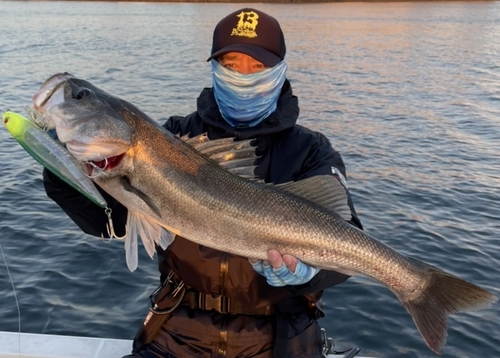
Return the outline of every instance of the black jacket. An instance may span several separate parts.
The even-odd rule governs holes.
[[[238,129],[231,126],[221,117],[211,90],[207,88],[203,90],[197,101],[197,111],[185,117],[170,117],[163,126],[174,134],[195,136],[206,132],[209,138],[235,137],[239,139],[255,138],[259,157],[255,174],[267,182],[276,184],[304,179],[312,176],[330,174],[334,181],[346,176],[344,163],[339,153],[335,151],[325,136],[296,124],[299,113],[298,100],[293,94],[290,84],[286,82],[274,113],[255,127]],[[271,287],[266,283],[265,278],[253,271],[247,259],[195,244],[178,236],[166,250],[157,247],[162,278],[172,269],[185,281],[186,285],[203,293],[226,296],[252,307],[261,307],[273,304],[281,311],[296,310],[296,305],[287,304],[303,296],[316,302],[324,289],[345,281],[348,276],[332,271],[322,270],[308,283],[297,286]],[[98,236],[104,233],[107,220],[102,210],[49,173],[44,171],[44,181],[47,194],[56,201],[84,232]],[[158,345],[170,347],[163,350],[178,354],[173,348],[169,337],[175,336],[178,329],[176,319],[187,324],[181,317],[197,317],[197,324],[203,322],[199,333],[190,333],[195,336],[201,334],[209,337],[212,330],[215,337],[219,335],[217,320],[202,313],[189,313],[179,310],[177,317],[168,321],[167,333],[161,338],[166,342]],[[123,234],[126,217],[126,209],[109,196],[104,194],[113,211],[115,226],[118,235]],[[268,342],[262,336],[268,318],[255,318],[252,324],[246,323],[246,331],[257,331],[255,342]],[[349,203],[352,213],[352,224],[362,228],[349,195]],[[237,332],[242,323],[234,320],[225,323],[226,327],[234,326]],[[180,345],[179,341],[190,335],[183,331],[173,341]],[[306,330],[305,326],[296,325],[294,335],[299,336],[300,330]],[[307,345],[310,336],[300,340]],[[253,238],[248,238],[250,245]],[[313,336],[317,334],[317,326]],[[155,347],[160,351],[164,348]]]

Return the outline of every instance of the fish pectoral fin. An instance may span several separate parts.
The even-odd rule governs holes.
[[[346,221],[351,220],[352,216],[351,210],[348,204],[348,199],[346,190],[342,184],[337,179],[331,175],[320,175],[297,181],[275,185],[280,189],[317,204],[340,215]]]
[[[234,174],[251,180],[255,178],[254,170],[256,166],[255,162],[258,157],[255,152],[256,147],[253,143],[255,139],[236,141],[234,137],[210,140],[206,133],[189,138],[188,134],[179,138],[199,152],[219,164],[220,166]]]
[[[121,182],[125,190],[131,192],[137,196],[146,203],[151,210],[159,217],[162,218],[161,213],[159,208],[153,199],[152,199],[146,194],[139,189],[135,187],[131,184],[129,179],[126,177],[121,177]]]

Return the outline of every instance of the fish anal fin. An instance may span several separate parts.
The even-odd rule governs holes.
[[[351,210],[348,204],[348,199],[346,190],[342,184],[332,175],[320,175],[297,181],[275,185],[280,189],[298,196],[312,202],[340,215],[346,221],[351,220],[352,216]]]

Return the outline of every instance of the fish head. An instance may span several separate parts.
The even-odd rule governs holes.
[[[129,115],[130,109],[126,106],[126,102],[112,96],[86,81],[77,78],[67,73],[58,73],[44,82],[33,98],[33,107],[39,113],[48,129],[55,129],[59,139],[73,156],[82,162],[93,163],[92,168],[108,171],[118,166],[125,157],[125,153],[131,148],[134,123]],[[89,167],[89,172],[93,169]]]

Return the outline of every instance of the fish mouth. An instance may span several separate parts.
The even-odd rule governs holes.
[[[43,116],[45,111],[45,107],[47,103],[51,98],[54,93],[68,80],[75,77],[69,73],[63,72],[65,73],[59,73],[51,77],[45,81],[41,88],[37,91],[33,97],[32,101],[34,109]]]
[[[129,144],[120,142],[92,142],[88,143],[75,140],[70,141],[66,142],[66,148],[72,156],[82,163],[84,170],[89,177],[96,177],[102,175],[109,175],[111,171],[117,170],[125,159]]]
[[[103,174],[106,175],[113,170],[119,167],[125,157],[126,153],[122,153],[115,156],[107,157],[103,159],[99,160],[90,160],[83,162],[83,166],[86,173],[89,177],[96,177]]]

